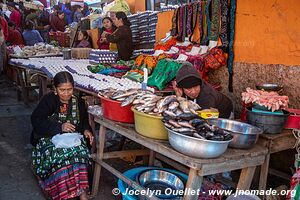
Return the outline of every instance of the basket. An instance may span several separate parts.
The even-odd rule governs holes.
[[[71,53],[71,57],[75,59],[88,59],[89,57],[89,53],[90,55],[91,48],[72,48]]]
[[[49,40],[52,41],[57,41],[60,46],[63,47],[70,47],[70,33],[64,32],[50,32],[49,35]]]

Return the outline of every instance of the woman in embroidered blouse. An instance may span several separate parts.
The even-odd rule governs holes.
[[[69,148],[56,148],[53,144],[51,140],[54,135],[72,132],[82,133],[91,145],[94,139],[88,121],[87,112],[83,101],[79,98],[73,95],[74,81],[72,76],[69,72],[63,71],[55,75],[54,80],[54,86],[55,92],[51,92],[45,95],[40,102],[37,107],[33,112],[31,118],[33,128],[33,132],[31,137],[31,141],[34,146],[32,154],[33,160],[33,168],[36,175],[38,176],[40,185],[46,194],[52,199],[57,200],[73,198],[80,196],[80,200],[86,200],[89,187],[88,179],[88,175],[89,151],[85,140],[81,140],[81,145]]]

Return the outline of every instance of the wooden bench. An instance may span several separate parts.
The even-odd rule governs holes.
[[[265,161],[261,167],[260,173],[259,188],[261,190],[265,190],[266,188],[267,181],[269,170],[269,166],[270,156],[271,154],[279,152],[293,148],[296,142],[296,138],[294,136],[292,132],[292,130],[284,130],[282,133],[278,134],[262,134],[257,143],[267,148],[268,150]]]

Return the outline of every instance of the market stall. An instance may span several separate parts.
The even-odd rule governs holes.
[[[98,149],[96,154],[93,155],[96,165],[94,173],[93,188],[93,195],[96,195],[98,191],[101,168],[102,167],[109,171],[119,178],[126,179],[121,173],[105,162],[106,159],[117,158],[121,158],[128,155],[150,155],[150,161],[149,166],[153,165],[154,159],[157,158],[162,160],[179,169],[185,169],[184,172],[188,172],[188,178],[186,188],[196,191],[201,187],[201,183],[204,176],[238,169],[242,169],[242,171],[237,188],[246,190],[249,189],[252,181],[256,166],[260,166],[264,161],[267,149],[256,144],[251,150],[242,150],[230,149],[224,154],[221,157],[213,159],[197,159],[183,154],[176,151],[166,142],[152,139],[138,134],[133,128],[122,125],[98,116],[94,116],[95,122],[100,124]],[[106,135],[106,129],[111,129],[127,138],[140,144],[150,150],[150,152],[141,150],[133,151],[104,152],[104,143]],[[186,195],[183,199],[198,199],[197,193],[196,195]],[[134,188],[140,188],[135,182]],[[183,166],[188,168],[186,170]]]
[[[288,97],[277,94],[248,88],[242,95],[245,105],[245,112],[248,120],[244,122],[233,120],[217,119],[219,112],[214,108],[202,110],[198,104],[185,98],[172,95],[163,96],[161,91],[167,90],[173,93],[172,83],[178,71],[186,61],[190,62],[204,80],[209,82],[208,72],[228,65],[230,78],[232,78],[232,64],[233,54],[232,50],[235,1],[229,6],[223,2],[213,1],[200,1],[177,8],[173,14],[173,24],[171,33],[160,41],[156,41],[158,13],[150,11],[138,13],[128,17],[132,24],[133,42],[137,49],[133,53],[132,61],[117,60],[117,52],[107,50],[89,49],[85,59],[71,59],[72,55],[65,56],[72,50],[64,49],[64,57],[45,57],[44,51],[50,53],[55,50],[54,56],[61,54],[57,49],[49,49],[47,45],[42,47],[36,46],[34,52],[26,47],[19,53],[19,57],[10,59],[10,64],[17,73],[17,82],[22,91],[23,99],[28,103],[28,90],[39,87],[40,97],[47,92],[47,85],[58,71],[67,71],[71,73],[75,82],[75,89],[86,93],[96,98],[100,98],[102,115],[90,114],[90,124],[99,123],[100,129],[98,133],[97,153],[91,155],[96,163],[93,184],[93,196],[98,193],[101,167],[103,167],[125,182],[130,183],[134,190],[142,189],[135,180],[131,181],[119,171],[108,164],[104,160],[114,158],[121,158],[129,155],[140,156],[149,156],[149,165],[153,165],[154,159],[159,159],[188,174],[185,187],[194,190],[200,189],[203,176],[240,169],[242,170],[237,188],[249,190],[256,167],[262,165],[261,172],[260,188],[264,189],[266,184],[270,154],[290,148],[295,141],[291,131],[283,130],[290,114],[284,110],[288,107]],[[106,129],[109,129],[145,147],[143,150],[138,149],[128,151],[104,152]],[[32,88],[28,81],[28,74],[36,74],[39,79],[39,85]],[[198,199],[198,195],[184,195],[183,199]],[[268,124],[268,118],[274,118],[275,124]],[[209,8],[211,4],[213,14],[210,20]],[[41,54],[44,58],[33,58]],[[229,24],[229,14],[233,15]],[[279,134],[275,136],[269,135],[270,133]],[[269,129],[270,125],[277,129]],[[232,32],[227,33],[230,27]]]

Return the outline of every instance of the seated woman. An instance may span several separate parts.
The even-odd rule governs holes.
[[[34,30],[34,23],[31,21],[26,21],[25,24],[25,29],[22,34],[26,45],[28,46],[32,46],[37,43],[41,42],[45,42],[44,41],[40,34],[37,30]]]
[[[84,31],[82,30],[80,31],[79,32],[78,37],[78,41],[76,47],[77,48],[90,48],[92,47],[91,43],[92,45],[91,39],[88,33],[86,32],[88,31]]]
[[[132,33],[130,27],[131,24],[128,19],[125,13],[123,12],[117,12],[116,15],[116,19],[115,17],[114,23],[117,28],[118,29],[111,34],[105,34],[105,42],[115,43],[117,44],[118,54],[119,59],[126,60],[124,61],[130,60],[131,57],[133,52]]]
[[[114,26],[112,19],[110,17],[106,17],[102,19],[102,22],[103,26],[100,31],[99,38],[97,42],[99,49],[104,49],[108,50],[109,48],[110,43],[106,41],[105,40],[105,36],[109,34],[112,34],[116,29],[115,24]]]
[[[83,134],[88,140],[91,145],[94,139],[89,125],[87,113],[84,102],[79,98],[73,95],[74,83],[72,75],[69,72],[63,71],[56,74],[54,78],[54,87],[55,91],[45,95],[40,102],[32,114],[31,119],[33,130],[31,141],[34,146],[32,154],[33,160],[33,167],[35,174],[40,178],[39,183],[43,190],[51,199],[56,200],[74,198],[79,196],[81,200],[87,200],[87,190],[89,189],[88,176],[89,151],[86,142],[82,139],[80,145],[69,148],[56,148],[51,140],[54,135],[72,132],[77,132]]]

